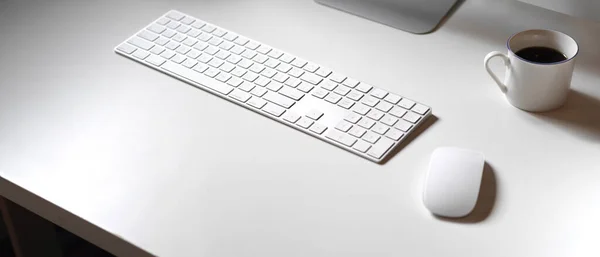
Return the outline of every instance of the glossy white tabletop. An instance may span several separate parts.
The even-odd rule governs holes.
[[[600,209],[600,25],[518,2],[494,1],[466,1],[438,31],[428,35],[410,34],[327,8],[310,0],[160,1],[22,1],[0,0],[0,194],[118,255],[139,255],[112,242],[124,240],[140,249],[159,256],[523,256],[600,256]],[[300,133],[113,53],[114,46],[169,9],[177,9],[349,75],[430,105],[436,117],[422,133],[382,166]],[[493,50],[505,51],[505,41],[512,33],[531,28],[548,28],[562,31],[576,38],[581,48],[574,74],[571,97],[565,107],[555,112],[534,115],[511,107],[482,68],[483,56]],[[421,203],[422,185],[430,154],[438,146],[456,146],[482,151],[489,165],[480,207],[472,217],[457,222],[433,217]],[[499,60],[494,67],[499,71],[503,68]]]

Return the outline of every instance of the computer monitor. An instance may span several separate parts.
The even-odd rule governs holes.
[[[422,34],[432,32],[452,8],[456,4],[457,0],[314,0],[317,2],[330,7],[337,9],[368,19],[399,29],[413,33]]]
[[[447,14],[456,4],[460,0],[314,0],[318,3],[359,16],[399,29],[410,32],[420,34],[428,33],[434,30]],[[577,17],[595,21],[600,21],[600,0],[520,0],[520,1]]]

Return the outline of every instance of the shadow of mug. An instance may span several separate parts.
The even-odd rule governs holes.
[[[595,98],[577,91],[571,90],[565,105],[553,111],[541,113],[532,113],[530,114],[537,118],[564,129],[569,132],[587,141],[600,142],[600,99]]]
[[[486,162],[484,165],[480,189],[475,207],[474,207],[473,211],[466,216],[458,218],[450,218],[434,215],[437,219],[450,222],[459,223],[478,223],[483,221],[489,217],[493,210],[495,205],[497,193],[498,190],[496,177],[493,170],[491,166]]]

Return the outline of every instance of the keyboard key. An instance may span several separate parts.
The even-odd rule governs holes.
[[[254,51],[251,51],[247,50],[249,51],[245,51],[240,55],[243,56],[244,58],[251,59],[258,54]]]
[[[323,99],[326,95],[327,97],[328,92],[323,90],[319,88],[319,89],[314,90],[312,93],[312,95],[320,99]]]
[[[238,38],[238,35],[232,32],[227,32],[223,37],[224,39],[229,41],[233,41]]]
[[[338,86],[332,91],[340,95],[344,96],[350,92],[350,89],[348,87],[341,85]]]
[[[216,77],[215,75],[215,79],[216,79],[222,82],[226,82],[228,80],[232,77],[230,74],[222,72],[220,72]]]
[[[224,30],[219,28],[212,32],[212,34],[217,36],[219,37],[223,37],[227,32]]]
[[[250,93],[259,97],[262,97],[267,91],[267,90],[261,87],[254,87]]]
[[[127,54],[130,54],[136,50],[137,49],[133,46],[129,44],[125,43],[123,43],[117,47],[118,50],[123,52]]]
[[[361,138],[364,140],[368,142],[373,144],[377,142],[380,138],[381,137],[377,134],[370,131],[369,131]]]
[[[187,36],[183,34],[177,33],[178,34],[174,35],[171,39],[177,42],[181,42],[180,43],[186,39],[187,37]]]
[[[276,82],[271,82],[265,87],[268,89],[274,92],[276,92],[280,90],[284,86],[280,83]]]
[[[337,124],[335,128],[343,132],[348,132],[353,126],[352,124],[344,120],[342,120]]]
[[[212,59],[207,63],[211,66],[215,68],[219,68],[224,62],[224,61],[214,58]]]
[[[187,68],[191,68],[195,66],[198,62],[195,60],[191,59],[187,59],[181,64]]]
[[[187,34],[189,36],[193,38],[195,38],[199,36],[199,35],[203,33],[199,30],[195,29],[191,29]]]
[[[408,110],[410,110],[415,104],[416,103],[412,101],[405,98],[401,100],[398,105]]]
[[[378,99],[373,97],[369,95],[363,97],[361,101],[364,104],[368,106],[373,107],[377,104],[379,103],[379,101]]]
[[[288,109],[295,103],[295,101],[287,97],[271,91],[268,91],[263,97],[263,99]]]
[[[198,41],[199,40],[189,37],[184,40],[183,41],[182,43],[186,45],[191,47],[197,43]]]
[[[370,94],[375,97],[381,99],[383,99],[386,95],[387,97],[388,92],[381,89],[375,88],[377,89],[372,90]]]
[[[185,17],[180,21],[184,24],[188,25],[192,24],[195,20],[195,19],[188,16],[189,17]]]
[[[402,131],[407,132],[411,129],[413,125],[410,123],[401,119],[393,126],[396,128]]]
[[[348,147],[351,147],[358,140],[351,136],[336,130],[329,130],[329,131],[326,136],[328,138],[332,140],[342,144]]]
[[[347,97],[355,101],[359,101],[363,96],[363,94],[355,90],[353,90],[349,93],[348,93]]]
[[[181,25],[178,22],[174,21],[170,21],[170,22],[166,24],[167,27],[174,30],[175,29]]]
[[[325,78],[331,74],[332,72],[332,71],[326,68],[322,67],[321,67],[314,73],[316,74],[324,78]]]
[[[308,117],[314,120],[318,120],[321,116],[323,116],[324,113],[318,110],[312,109],[314,110],[309,111],[306,115]]]
[[[292,68],[292,66],[288,64],[284,63],[281,63],[275,68],[279,71],[285,73],[289,72]]]
[[[255,85],[249,82],[243,81],[239,86],[238,84],[238,88],[244,91],[249,92],[254,88],[255,88]]]
[[[391,114],[399,118],[400,118],[405,115],[407,111],[405,109],[395,106],[388,112]]]
[[[305,93],[309,93],[314,87],[311,85],[307,83],[301,83],[301,84],[297,86],[297,89]]]
[[[171,21],[171,20],[165,17],[162,17],[156,22],[161,25],[165,25]]]
[[[262,107],[262,110],[268,113],[277,117],[281,116],[285,111],[286,110],[276,105],[271,103],[267,103],[266,105]]]
[[[182,25],[180,26],[176,29],[177,31],[185,34],[186,33],[190,31],[191,29],[190,27],[185,25]]]
[[[260,45],[261,44],[255,41],[249,41],[249,42],[245,44],[245,47],[251,50],[253,50],[257,49]]]
[[[145,60],[150,63],[156,66],[159,66],[163,64],[166,60],[163,58],[157,55],[149,55]]]
[[[163,31],[162,36],[166,37],[167,38],[171,38],[177,34],[174,30],[169,29],[165,29],[167,30]]]
[[[206,76],[213,78],[219,74],[220,72],[219,70],[212,68],[209,67],[204,73]]]
[[[353,112],[352,112],[348,114],[344,119],[352,123],[357,123],[361,118],[361,116]]]
[[[363,93],[368,93],[372,88],[373,87],[369,85],[364,83],[360,83],[355,89]]]
[[[320,135],[321,134],[327,129],[327,127],[323,125],[318,123],[314,123],[310,128],[310,132],[311,131]]]
[[[168,42],[165,46],[167,48],[171,50],[174,50],[180,46],[180,44],[174,41],[172,41]]]
[[[180,53],[180,54],[184,55],[192,49],[188,47],[183,45],[180,45],[176,50],[176,52]]]
[[[194,49],[193,49],[187,53],[186,56],[190,57],[190,58],[194,59],[198,58],[201,54],[202,53]]]
[[[228,95],[231,97],[239,101],[244,103],[245,102],[249,99],[250,99],[251,95],[247,93],[237,89],[235,89]]]
[[[394,116],[387,114],[385,114],[383,118],[380,121],[385,124],[389,126],[393,126],[398,120],[399,119],[394,117]]]
[[[158,45],[163,46],[169,42],[169,39],[168,39],[164,37],[159,37],[154,43]]]
[[[256,73],[260,73],[261,71],[265,69],[265,67],[263,65],[257,64],[256,63],[252,65],[249,69],[254,72]]]
[[[194,70],[201,73],[205,71],[209,68],[208,65],[207,65],[200,63],[196,65],[193,67],[193,71]]]
[[[281,51],[274,49],[272,50],[268,53],[268,56],[276,59],[280,58],[283,54]]]
[[[366,116],[372,119],[377,121],[381,119],[384,115],[384,113],[380,111],[373,109],[372,110],[368,112]]]
[[[355,149],[360,152],[364,153],[370,149],[371,145],[364,141],[360,140],[352,147]]]
[[[329,76],[329,79],[337,83],[342,83],[346,78],[347,77],[338,73],[334,73]]]
[[[223,41],[223,39],[217,37],[213,37],[207,42],[210,44],[215,46],[219,46]]]
[[[362,127],[366,129],[370,129],[375,123],[376,122],[370,119],[365,117],[366,118],[362,118],[357,124]]]
[[[273,80],[277,81],[278,82],[283,83],[289,79],[289,76],[286,75],[281,73],[277,73],[277,75],[276,73],[274,77],[273,75]]]
[[[147,30],[142,30],[138,35],[138,36],[147,40],[151,42],[152,42],[159,38],[159,35],[156,34]]]
[[[264,77],[260,76],[253,82],[256,84],[262,87],[264,87],[268,85],[271,81],[268,79]]]
[[[309,72],[313,72],[313,73],[320,67],[317,65],[312,63],[308,63],[302,68],[305,70]]]
[[[265,63],[268,59],[269,58],[262,54],[258,54],[251,59],[256,62],[261,64]]]
[[[226,60],[231,63],[234,64],[238,64],[242,59],[243,58],[237,55],[230,55]]]
[[[393,104],[397,104],[401,99],[401,97],[397,95],[390,93],[383,99],[386,101]]]
[[[286,96],[297,101],[301,99],[304,95],[302,92],[293,88],[287,87],[282,87],[278,92],[281,94]]]
[[[235,67],[235,65],[225,62],[218,68],[225,72],[230,73]]]
[[[370,110],[371,109],[367,106],[363,104],[359,103],[356,103],[352,108],[353,111],[361,115],[366,115]]]
[[[175,56],[171,58],[171,61],[176,62],[174,63],[180,64],[187,59],[185,56],[179,54],[175,54]]]
[[[322,80],[322,78],[318,76],[311,73],[305,73],[301,75],[300,78],[301,79],[314,85],[315,85],[319,84]]]
[[[297,67],[299,68],[303,68],[307,63],[307,61],[297,58],[295,58],[291,63],[292,65]]]
[[[420,104],[416,104],[411,110],[417,113],[422,115],[426,114],[429,109],[429,107]]]
[[[288,73],[291,77],[292,76],[298,78],[303,74],[304,74],[304,71],[300,69],[293,67],[292,68]]]
[[[205,24],[201,29],[203,31],[208,33],[212,33],[215,29],[216,31],[216,27],[213,27],[215,26],[209,24]]]
[[[348,87],[352,88],[356,87],[359,83],[357,80],[350,78],[346,78],[348,79],[344,80],[342,84]]]
[[[293,112],[289,111],[290,112],[286,112],[286,114],[282,116],[283,119],[291,123],[296,123],[301,117],[301,116]]]
[[[346,109],[348,109],[352,107],[355,103],[355,102],[349,99],[345,98],[343,99],[342,100],[338,102],[338,106],[342,107]]]
[[[242,37],[239,37],[235,39],[234,42],[235,43],[241,46],[243,46],[250,41],[246,38]]]
[[[360,138],[368,131],[358,126],[353,126],[348,132],[349,134],[354,136],[358,138]]]
[[[247,59],[242,59],[237,65],[243,68],[248,69],[252,64],[253,66],[253,62]]]
[[[408,121],[412,123],[416,123],[420,120],[421,116],[411,111],[409,111],[402,117],[403,119]]]
[[[299,79],[295,78],[290,78],[285,81],[285,83],[286,85],[294,88],[301,84],[302,83]]]
[[[163,54],[162,52],[160,56],[166,59],[169,59],[175,56],[175,53],[171,51],[167,50],[163,52]]]
[[[288,54],[283,54],[279,59],[284,62],[289,64],[290,63],[295,59],[295,57]]]
[[[198,20],[195,21],[190,25],[194,28],[199,29],[203,27],[205,24],[206,26],[206,23],[202,21]]]
[[[389,138],[394,140],[397,141],[404,136],[404,133],[396,129],[392,128],[384,135],[387,136]]]
[[[137,37],[132,37],[131,39],[127,41],[129,44],[133,45],[145,50],[149,50],[150,48],[154,46],[154,44],[146,40],[136,36]]]
[[[212,79],[211,79],[204,75],[191,70],[172,62],[165,62],[161,67],[161,68],[185,78],[201,85],[201,87],[205,87],[226,95],[230,93],[233,89],[233,87],[227,85]]]
[[[268,67],[272,68],[276,68],[281,62],[276,60],[277,59],[268,59],[264,64]]]
[[[297,125],[301,127],[306,129],[310,127],[314,122],[314,121],[310,119],[305,117],[301,117],[299,121],[296,122]]]
[[[240,86],[244,81],[241,79],[237,77],[231,77],[227,82],[227,84],[232,85],[230,86],[236,87]]]
[[[380,123],[377,123],[370,129],[376,133],[383,135],[384,134],[389,130],[389,127],[386,126]]]
[[[325,80],[320,86],[324,89],[331,91],[335,89],[338,85],[338,84],[334,82],[329,80]]]
[[[198,36],[197,35],[197,39],[202,40],[200,41],[208,42],[213,36],[211,34],[205,33],[203,33]]]
[[[261,75],[266,77],[268,78],[272,78],[277,72],[272,69],[268,68],[265,68],[261,73]]]
[[[367,153],[369,155],[373,157],[378,159],[382,157],[394,144],[395,143],[391,140],[386,138],[382,138],[379,142],[375,143]]]
[[[247,72],[242,78],[250,82],[251,82],[255,81],[258,77],[259,76],[255,73],[251,72]]]
[[[334,94],[330,94],[328,95],[323,99],[333,104],[335,104],[339,101],[340,101],[342,97],[338,95]]]
[[[176,11],[171,11],[165,16],[176,21],[178,21],[184,18],[185,16],[182,14]]]
[[[394,106],[391,104],[385,101],[380,101],[375,107],[375,108],[384,112],[387,112],[391,110]]]
[[[272,50],[272,48],[268,46],[264,45],[259,46],[256,50],[258,52],[262,54],[266,54]]]

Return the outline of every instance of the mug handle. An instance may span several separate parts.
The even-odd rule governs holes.
[[[508,91],[507,86],[503,83],[500,80],[493,72],[490,68],[489,65],[489,61],[494,57],[500,57],[503,59],[504,63],[507,68],[510,66],[510,61],[509,57],[505,54],[497,51],[493,51],[486,55],[484,59],[484,66],[486,70],[492,78],[497,84],[502,92],[505,93]]]

